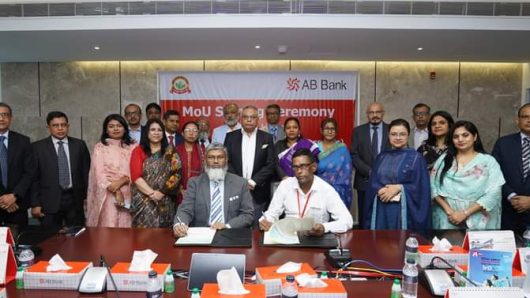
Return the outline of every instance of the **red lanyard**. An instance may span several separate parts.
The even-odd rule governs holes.
[[[297,188],[297,198],[299,214],[300,218],[303,218],[305,214],[306,210],[307,207],[310,200],[310,197],[312,193],[312,191],[311,191],[307,194],[307,198],[306,202],[302,211],[300,213],[300,198],[299,191]]]

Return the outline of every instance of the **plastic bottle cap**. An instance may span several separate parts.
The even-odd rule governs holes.
[[[148,275],[149,278],[153,278],[157,277],[157,272],[155,271],[150,271]]]
[[[172,275],[173,274],[171,269],[169,269],[166,274],[167,275]]]
[[[287,276],[286,277],[286,281],[289,282],[294,282],[295,279],[293,275],[289,275]]]
[[[393,284],[398,284],[399,285],[400,284],[400,280],[398,279],[394,279]]]
[[[199,289],[197,288],[193,288],[192,291],[192,293],[199,293]]]

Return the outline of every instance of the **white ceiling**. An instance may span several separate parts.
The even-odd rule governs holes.
[[[282,16],[217,16],[145,16],[136,17],[132,16],[43,18],[0,18],[0,62],[61,61],[86,60],[178,60],[209,59],[299,59],[324,60],[460,61],[487,61],[530,62],[530,18],[466,17],[363,16]],[[278,45],[287,45],[287,54],[278,54]],[[96,45],[102,47],[98,52],[92,48]],[[260,49],[253,48],[259,43]]]

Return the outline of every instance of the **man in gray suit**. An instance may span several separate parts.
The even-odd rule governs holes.
[[[175,236],[180,237],[186,235],[188,226],[201,227],[209,226],[214,229],[237,228],[249,227],[253,224],[254,214],[252,199],[249,189],[247,180],[231,173],[227,173],[228,155],[226,149],[222,144],[216,143],[211,143],[206,150],[206,162],[205,173],[190,179],[182,202],[178,209],[174,220],[174,224],[173,228]]]
[[[359,220],[360,228],[366,228],[362,226],[365,216],[367,216],[365,209],[365,192],[368,186],[368,180],[372,169],[372,165],[380,152],[391,147],[388,138],[388,125],[383,122],[384,110],[382,104],[375,102],[369,105],[366,112],[368,120],[368,123],[356,127],[352,136],[352,160],[355,171],[354,187],[357,191]]]
[[[267,124],[261,128],[264,131],[270,133],[273,137],[273,142],[275,143],[280,140],[285,139],[286,135],[285,134],[284,127],[280,124],[280,120],[281,110],[280,106],[276,104],[270,104],[265,108]]]

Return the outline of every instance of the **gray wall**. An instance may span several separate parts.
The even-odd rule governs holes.
[[[455,118],[472,120],[477,124],[486,147],[489,151],[497,137],[515,131],[514,117],[521,100],[522,76],[522,63],[399,62],[309,61],[284,60],[278,61],[140,61],[37,63],[0,63],[1,100],[12,105],[14,112],[13,129],[29,135],[33,141],[47,136],[45,117],[50,110],[61,110],[69,114],[71,125],[71,135],[85,139],[91,149],[99,137],[102,119],[109,113],[121,113],[125,105],[132,102],[145,106],[148,102],[155,101],[157,96],[156,75],[159,71],[360,71],[360,82],[361,123],[365,121],[364,111],[368,103],[376,100],[384,104],[386,111],[385,120],[401,117],[411,121],[411,107],[419,101],[429,104],[433,110],[443,109],[452,113]],[[430,72],[436,72],[436,79],[430,80]]]

